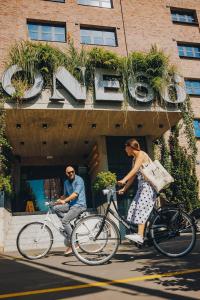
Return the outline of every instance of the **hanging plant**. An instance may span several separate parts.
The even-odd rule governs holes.
[[[23,41],[15,44],[11,49],[9,53],[9,62],[8,66],[14,65],[16,64],[23,69],[23,73],[24,72],[27,79],[33,82],[36,72],[40,72],[44,78],[45,86],[51,83],[53,71],[54,73],[59,66],[65,65],[66,61],[66,57],[64,53],[60,50],[55,47],[50,46],[49,44],[39,43],[35,43],[28,41]]]
[[[149,83],[152,87],[156,95],[167,85],[168,85],[174,73],[174,66],[169,63],[169,58],[165,55],[163,51],[154,46],[147,53],[137,52],[130,53],[128,57],[123,57],[111,51],[96,47],[86,51],[84,47],[79,50],[75,48],[73,40],[70,40],[68,49],[64,52],[46,43],[23,41],[14,45],[11,49],[9,55],[9,66],[16,64],[22,68],[26,78],[31,84],[37,71],[41,73],[44,79],[44,87],[45,87],[52,83],[52,74],[56,71],[59,66],[63,66],[78,80],[89,88],[93,87],[94,80],[95,68],[103,68],[115,71],[120,75],[119,79],[122,90],[125,96],[125,101],[129,101],[128,83],[130,79],[137,80],[136,75],[141,72],[144,73]],[[21,97],[23,91],[26,87],[27,83],[20,79],[20,76],[18,79],[22,81],[18,86],[15,83],[16,91],[15,97]]]

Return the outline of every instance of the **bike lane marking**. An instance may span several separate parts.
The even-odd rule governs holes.
[[[37,295],[49,293],[67,291],[81,289],[93,287],[102,287],[107,286],[114,285],[118,283],[137,282],[141,281],[157,279],[165,277],[174,277],[180,275],[196,273],[200,272],[200,268],[196,269],[190,269],[173,272],[171,272],[160,274],[149,275],[133,277],[115,280],[106,281],[102,282],[93,282],[85,284],[78,285],[66,286],[55,288],[44,289],[38,290],[27,291],[12,293],[2,294],[0,295],[0,299],[4,299],[14,297],[18,297],[32,295]]]

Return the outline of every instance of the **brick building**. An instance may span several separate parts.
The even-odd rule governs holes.
[[[12,1],[5,0],[0,2],[0,74],[2,75],[6,68],[7,56],[10,48],[15,41],[28,40],[36,40],[45,41],[65,51],[68,46],[68,38],[73,38],[76,47],[80,48],[83,44],[87,47],[99,46],[125,56],[134,51],[149,51],[152,45],[156,44],[170,55],[171,62],[176,64],[180,72],[185,79],[187,91],[190,94],[195,115],[195,135],[200,136],[199,126],[200,105],[198,104],[200,92],[200,72],[198,67],[200,56],[200,36],[198,19],[200,21],[200,4],[194,0],[139,0],[53,0],[40,0],[28,1],[24,0]],[[94,105],[86,101],[86,105],[81,106],[73,99],[67,97],[63,104],[49,102],[49,91],[44,91],[40,97],[26,102],[22,108],[17,110],[10,104],[6,104],[7,112],[7,134],[13,148],[15,157],[14,169],[16,193],[20,191],[21,178],[33,183],[36,180],[48,180],[54,178],[63,178],[65,164],[70,163],[75,165],[79,174],[85,178],[88,188],[88,198],[91,198],[90,191],[90,184],[98,171],[109,169],[116,171],[119,177],[130,167],[127,158],[122,154],[124,141],[130,136],[136,136],[141,142],[143,147],[151,154],[153,140],[168,130],[169,126],[165,110],[158,108],[154,112],[152,108],[136,107],[129,107],[127,125],[123,126],[124,113],[116,103]],[[176,124],[180,118],[179,112],[175,107],[168,110],[171,125]],[[92,165],[96,146],[98,150],[99,160],[96,166]],[[13,210],[23,211],[17,199]],[[90,200],[87,206],[94,207],[95,201]],[[197,144],[200,152],[200,146],[197,139]],[[157,111],[160,111],[157,119]],[[200,172],[198,165],[196,170]]]

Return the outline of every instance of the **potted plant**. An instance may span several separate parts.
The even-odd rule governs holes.
[[[110,186],[113,186],[117,183],[117,179],[116,174],[109,171],[103,171],[98,173],[95,180],[93,184],[93,188],[95,195],[96,201],[96,205],[98,201],[98,205],[99,205],[105,202],[105,196],[103,196],[102,190]]]

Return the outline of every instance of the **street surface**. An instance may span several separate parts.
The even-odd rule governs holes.
[[[178,259],[170,259],[161,255],[153,248],[148,248],[140,250],[131,244],[127,242],[121,246],[112,261],[105,265],[99,266],[87,266],[78,261],[73,255],[67,257],[63,256],[63,248],[57,251],[51,252],[49,256],[43,259],[32,261],[25,260],[17,253],[12,253],[0,254],[0,299],[50,300],[61,299],[59,300],[68,299],[79,300],[83,299],[92,300],[108,299],[121,300],[132,299],[136,300],[151,299],[170,299],[174,300],[179,299],[183,300],[200,299],[200,234],[198,238],[196,245],[191,254],[185,257]]]

